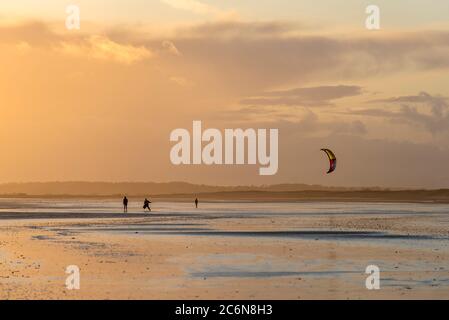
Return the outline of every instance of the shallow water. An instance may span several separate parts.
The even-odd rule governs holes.
[[[234,214],[240,213],[261,215],[268,214],[272,215],[306,214],[316,215],[331,214],[381,214],[385,213],[392,214],[449,214],[449,204],[417,203],[341,202],[272,202],[268,203],[252,202],[227,202],[223,201],[201,202],[196,210],[193,203],[181,202],[153,202],[151,206],[154,212],[166,213],[173,212],[189,214],[190,213],[212,214],[216,213],[221,214],[227,213]],[[108,199],[101,200],[77,199],[56,199],[0,198],[0,212],[77,212],[81,210],[87,212],[122,212],[121,199],[114,200]],[[141,202],[129,201],[129,213],[142,213],[143,200]]]
[[[77,221],[49,228],[57,232],[55,238],[44,238],[36,234],[34,241],[62,241],[57,237],[77,233],[102,233],[110,235],[147,238],[149,242],[154,237],[177,237],[190,244],[200,243],[205,239],[210,242],[238,244],[251,241],[260,243],[260,248],[251,252],[238,250],[223,254],[188,254],[172,257],[166,263],[182,266],[187,278],[196,279],[216,279],[220,281],[240,281],[237,279],[305,279],[309,281],[328,281],[331,289],[332,279],[336,279],[353,288],[364,288],[365,267],[370,264],[378,265],[382,271],[384,288],[401,288],[406,290],[410,288],[439,289],[449,288],[449,204],[386,203],[312,202],[288,203],[219,202],[200,203],[199,209],[194,208],[193,203],[177,202],[156,202],[152,204],[152,213],[144,213],[140,203],[132,201],[127,214],[122,214],[121,200],[82,200],[0,199],[0,219],[6,220],[27,219],[43,219],[48,220],[77,218]],[[302,253],[295,253],[299,260],[288,251],[300,244],[312,250],[320,249],[313,260],[304,258]],[[274,248],[278,250],[276,254],[264,248]],[[346,257],[341,255],[347,250]]]
[[[83,229],[94,231],[123,232],[146,234],[152,233],[174,235],[178,234],[195,236],[296,238],[334,240],[445,240],[449,239],[449,205],[445,204],[394,203],[304,202],[293,203],[213,202],[200,203],[200,207],[195,210],[193,203],[179,202],[157,202],[152,204],[152,212],[144,212],[139,203],[131,202],[127,213],[123,214],[120,201],[111,200],[19,199],[0,199],[0,219],[45,219],[88,218],[131,218],[150,217],[154,219],[143,222],[134,223],[130,220],[118,225],[82,225]],[[417,225],[414,229],[390,228],[388,223],[399,221],[403,224]],[[376,227],[376,221],[387,223],[382,227]],[[360,222],[351,226],[351,221]]]

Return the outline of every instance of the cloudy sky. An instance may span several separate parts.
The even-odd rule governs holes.
[[[72,2],[81,8],[81,30],[67,30],[65,24],[67,2],[58,0],[19,0],[0,3],[0,144],[3,150],[0,160],[0,182],[73,180],[106,181],[187,181],[198,183],[235,185],[239,184],[300,183],[348,186],[419,187],[431,188],[449,187],[449,65],[449,2],[445,0],[416,0],[376,1],[381,13],[381,29],[373,31],[365,29],[366,7],[372,2],[357,0],[323,0],[317,1],[263,0],[80,0]],[[172,166],[169,157],[171,131],[176,128],[191,128],[193,120],[202,120],[204,127],[225,128],[279,128],[279,172],[273,176],[258,176],[258,166]],[[324,154],[319,150],[324,147],[330,147],[338,157],[338,170],[332,175],[325,175],[328,165]]]

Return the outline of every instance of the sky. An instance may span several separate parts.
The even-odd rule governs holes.
[[[79,0],[71,2],[55,0],[19,0],[0,3],[0,143],[3,151],[0,160],[0,182],[55,181],[186,181],[196,183],[235,185],[286,183],[302,183],[338,186],[361,186],[439,188],[449,187],[449,87],[449,2],[444,0],[423,1],[419,0],[374,1],[380,7],[380,30],[369,30],[365,27],[366,7],[374,2],[351,0],[292,1],[282,0]],[[174,166],[170,160],[170,132],[177,128],[191,129],[193,120],[201,120],[205,128],[279,128],[279,170],[275,176],[259,176],[257,166]],[[80,30],[66,29],[66,6],[75,3],[80,9]],[[332,174],[326,175],[328,164],[324,154],[319,150],[324,147],[331,148],[338,157],[338,169]]]

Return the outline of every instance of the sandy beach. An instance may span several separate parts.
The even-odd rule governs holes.
[[[406,299],[449,299],[449,209],[447,205],[427,204],[338,203],[222,203],[218,202],[202,203],[197,211],[190,203],[154,203],[153,212],[144,214],[137,204],[126,214],[121,213],[117,203],[109,200],[44,200],[2,199],[0,217],[0,299]],[[380,290],[368,290],[365,285],[365,267],[372,264],[377,265],[381,272]],[[80,268],[80,290],[66,289],[66,267],[73,264]]]

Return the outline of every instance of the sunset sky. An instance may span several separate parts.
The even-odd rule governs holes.
[[[432,188],[449,187],[449,2],[445,0],[379,0],[375,1],[345,0],[294,1],[284,0],[81,0],[70,2],[55,0],[17,0],[0,3],[0,143],[2,150],[0,161],[0,182],[53,181],[187,181],[195,183],[234,185],[284,183],[302,183],[347,186],[419,187]],[[170,132],[176,128],[191,129],[193,120],[201,120],[205,128],[279,128],[279,172],[273,176],[259,176],[257,166],[173,166],[169,160]],[[373,31],[365,29],[365,7],[376,3],[381,9],[381,29]],[[67,4],[77,4],[81,11],[81,30],[66,30],[66,9]],[[335,173],[327,176],[328,162],[320,150],[323,146],[332,149],[338,157],[338,167]]]

